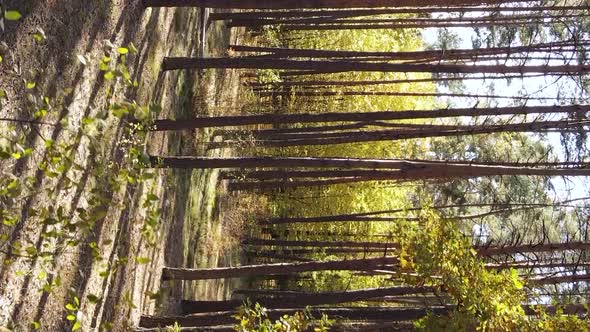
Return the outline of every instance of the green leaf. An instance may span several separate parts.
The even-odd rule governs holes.
[[[18,187],[18,179],[14,179],[8,184],[7,189],[12,190],[10,189],[14,189]]]
[[[71,314],[67,315],[66,319],[70,321],[74,321],[76,320],[76,316]]]
[[[66,304],[65,308],[68,310],[72,311],[76,311],[77,309],[77,307],[70,303],[69,303],[67,304]]]
[[[87,298],[89,302],[93,303],[97,303],[100,299],[101,298],[97,296],[92,294],[88,294],[90,295],[87,295]]]
[[[90,125],[90,124],[94,123],[95,119],[90,117],[83,117],[82,120],[82,124],[86,125]]]
[[[0,54],[0,64],[3,60],[3,58]]]
[[[72,329],[72,331],[75,331],[81,328],[81,323],[78,321],[76,321],[73,326]]]
[[[39,329],[41,325],[40,322],[36,321],[30,323],[30,327],[34,330],[38,330]]]
[[[19,20],[22,16],[19,11],[6,11],[4,15],[6,20],[13,21]]]
[[[51,293],[52,289],[50,284],[45,284],[42,289],[43,289],[43,291],[47,293]]]
[[[39,27],[36,28],[36,34],[35,32],[33,36],[34,38],[37,42],[45,41],[43,40],[47,39],[44,30]]]
[[[34,256],[36,253],[37,255],[37,249],[35,247],[31,246],[30,246],[25,249],[25,250],[29,255]]]
[[[99,69],[102,71],[108,71],[110,69],[108,63],[102,62],[99,65]]]
[[[41,118],[47,115],[47,110],[43,109],[42,109],[40,110],[39,110],[34,113],[34,117],[37,118]]]
[[[138,257],[135,259],[136,263],[141,264],[146,264],[150,262],[151,261],[150,258],[146,257]]]
[[[112,80],[115,76],[113,72],[112,71],[108,71],[108,72],[104,74],[104,78],[107,80]]]
[[[32,89],[35,88],[36,84],[35,82],[29,82],[26,84],[26,88],[28,89]]]
[[[12,226],[16,225],[17,221],[15,218],[10,218],[6,217],[4,218],[3,219],[3,224],[7,226]]]
[[[129,49],[124,47],[119,47],[118,49],[118,53],[122,55],[128,54],[129,53]]]

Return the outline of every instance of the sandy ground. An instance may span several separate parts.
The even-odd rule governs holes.
[[[154,179],[140,184],[129,184],[112,194],[103,215],[87,233],[80,235],[81,242],[42,261],[10,254],[5,250],[0,256],[5,263],[0,269],[0,325],[19,331],[29,330],[31,323],[37,322],[41,331],[69,331],[74,323],[65,317],[75,313],[83,331],[100,330],[125,331],[136,325],[140,315],[170,309],[177,298],[216,299],[226,297],[232,285],[221,282],[213,283],[160,284],[161,266],[213,266],[236,263],[238,256],[219,239],[224,227],[220,213],[228,205],[236,204],[218,181],[218,171],[185,171],[159,170]],[[0,88],[6,91],[8,99],[0,113],[2,117],[28,118],[25,108],[27,91],[26,83],[34,78],[36,93],[43,96],[64,96],[62,111],[48,114],[46,121],[56,122],[67,119],[73,132],[82,127],[84,117],[95,117],[116,99],[135,99],[139,105],[156,104],[161,106],[159,117],[186,117],[198,114],[218,114],[235,112],[241,96],[236,72],[222,70],[199,72],[183,71],[160,73],[160,63],[164,56],[198,56],[202,47],[199,41],[201,11],[197,8],[171,9],[144,9],[138,0],[94,0],[82,1],[60,0],[6,1],[6,8],[19,10],[24,16],[21,20],[8,23],[4,40],[9,50],[3,50],[4,61],[0,65]],[[31,207],[63,206],[66,215],[73,215],[76,209],[88,207],[89,198],[100,182],[92,168],[93,142],[83,136],[72,152],[73,160],[81,165],[81,171],[71,173],[73,187],[61,190],[58,200],[51,200],[42,192],[15,203],[21,211],[19,223],[13,227],[0,226],[1,233],[9,237],[7,249],[16,242],[43,245],[40,235],[44,228],[28,212]],[[149,134],[147,148],[150,153],[161,155],[229,155],[229,150],[207,151],[201,142],[209,138],[209,131]],[[129,56],[130,73],[139,83],[137,90],[131,94],[119,85],[106,81],[97,65],[103,57],[108,43],[118,46],[135,45],[139,53]],[[3,174],[13,173],[20,177],[35,176],[36,165],[44,158],[43,138],[61,139],[64,134],[59,128],[40,126],[26,137],[27,147],[34,147],[34,154],[20,163],[0,165]],[[123,127],[119,120],[110,116],[104,124],[106,134],[98,144],[115,165],[121,162]],[[226,45],[243,37],[241,31],[230,32],[220,23],[213,23],[208,29],[205,53],[210,56],[225,54]],[[155,247],[148,246],[142,232],[146,211],[143,202],[148,192],[155,193],[161,209]],[[40,177],[35,184],[39,189],[57,185]],[[40,27],[48,38],[38,43],[32,36]],[[52,285],[51,292],[41,290],[46,283]],[[73,312],[65,307],[69,304],[77,307]],[[0,130],[8,130],[4,122]]]

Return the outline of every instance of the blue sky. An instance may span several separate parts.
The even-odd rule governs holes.
[[[542,77],[528,78],[524,80],[518,79],[513,79],[509,86],[507,80],[493,80],[496,95],[518,95],[520,91],[534,96],[557,97],[559,93],[573,93],[575,90],[573,83],[568,85],[567,78],[559,80],[559,84],[551,84],[555,81],[555,77]],[[576,198],[583,197],[588,195],[586,177],[573,177],[568,179],[558,178],[553,178],[552,182],[555,188],[555,199]],[[468,28],[453,28],[452,30],[458,34],[461,39],[460,48],[472,48],[471,39],[474,34],[473,30]],[[485,82],[477,80],[465,84],[465,92],[473,94],[487,92],[487,85],[490,81]],[[547,138],[561,159],[563,159],[564,151],[560,141],[560,133],[548,133]],[[474,98],[452,98],[452,100],[445,99],[451,101],[454,107],[472,107],[475,103]],[[437,29],[424,29],[422,33],[423,38],[426,44],[432,44],[436,42],[437,38]],[[510,101],[500,100],[497,106],[508,106]],[[526,104],[532,106],[542,104],[540,101],[531,101]],[[550,105],[550,102],[545,102],[545,105]]]

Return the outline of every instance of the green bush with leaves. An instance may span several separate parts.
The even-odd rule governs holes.
[[[267,309],[263,307],[258,303],[251,305],[248,301],[244,305],[239,308],[238,312],[235,316],[238,322],[233,329],[238,332],[299,332],[308,331],[321,332],[328,331],[333,322],[325,315],[318,319],[313,318],[307,309],[292,315],[285,315],[273,322],[269,319]]]
[[[537,316],[527,316],[522,306],[528,300],[524,288],[524,281],[520,279],[516,270],[498,271],[487,269],[468,238],[461,233],[456,221],[442,218],[433,212],[425,210],[421,223],[408,224],[400,228],[401,249],[400,258],[402,269],[414,271],[416,275],[408,276],[406,282],[417,285],[427,284],[437,286],[441,292],[450,295],[456,307],[449,315],[441,316],[430,314],[414,324],[419,330],[430,331],[587,331],[588,323],[576,316],[558,315],[550,315],[544,312],[540,306]]]

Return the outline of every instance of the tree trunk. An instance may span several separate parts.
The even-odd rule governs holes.
[[[431,93],[411,92],[396,92],[374,91],[262,91],[255,93],[260,97],[286,96],[303,97],[315,97],[348,96],[402,96],[425,97],[450,97],[463,98],[496,99],[530,100],[562,100],[565,98],[551,97],[540,97],[520,96],[479,94],[459,93],[441,93],[435,92]]]
[[[247,83],[248,86],[256,88],[268,86],[285,87],[285,88],[292,87],[328,88],[334,86],[347,86],[351,87],[356,86],[369,86],[395,84],[406,84],[430,82],[466,81],[473,80],[477,80],[518,79],[532,78],[546,76],[543,74],[534,74],[532,75],[514,75],[492,76],[447,77],[439,78],[410,79],[392,80],[384,80],[356,81],[344,80],[340,81],[328,80],[300,81],[287,81],[267,83],[253,82]]]
[[[368,8],[391,7],[428,7],[433,5],[432,1],[420,0],[143,0],[144,7],[195,7],[249,9],[291,9],[314,8]],[[476,5],[510,3],[525,1],[497,0],[442,0],[436,3],[437,6],[472,6]]]
[[[391,24],[332,24],[316,25],[302,24],[282,24],[280,28],[284,31],[323,31],[346,30],[359,30],[402,29],[416,29],[439,28],[473,28],[477,27],[481,28],[504,27],[517,27],[533,23],[542,24],[539,22],[515,21],[505,21],[495,22],[491,21],[489,22],[454,23],[427,23],[429,22],[419,23]]]
[[[235,267],[193,269],[164,267],[162,277],[165,280],[194,280],[248,277],[266,275],[285,275],[303,272],[334,270],[357,270],[362,271],[379,269],[380,266],[397,264],[398,260],[394,257],[381,257],[381,258],[328,261],[321,261],[294,263],[285,263],[243,266]]]
[[[266,221],[259,222],[262,224],[281,224],[315,222],[351,221],[355,221],[357,217],[368,217],[385,214],[393,214],[403,212],[420,211],[424,209],[423,207],[413,207],[404,209],[404,208],[397,209],[376,211],[346,214],[324,216],[302,217],[287,217],[271,218]],[[526,207],[550,207],[554,206],[567,207],[576,207],[576,205],[567,205],[567,204],[590,199],[590,197],[582,197],[574,199],[561,201],[553,203],[525,203],[499,204],[488,204],[484,203],[478,204],[459,204],[435,206],[428,207],[428,209],[442,210],[442,209],[474,207],[487,207],[507,209]]]
[[[313,317],[318,318],[324,314],[333,319],[337,319],[379,321],[411,321],[423,317],[429,312],[440,314],[448,313],[449,309],[445,307],[421,308],[404,308],[382,307],[337,307],[335,308],[313,308],[308,311]],[[172,316],[168,317],[162,316],[149,316],[145,315],[140,318],[140,327],[153,327],[174,325],[175,322],[184,327],[228,324],[235,323],[235,311],[225,311],[216,313],[203,313],[186,316]],[[269,309],[267,312],[269,318],[273,321],[279,319],[285,315],[292,315],[303,310],[299,309]]]
[[[306,241],[284,240],[279,240],[257,239],[250,238],[242,241],[243,245],[260,246],[275,246],[286,247],[291,246],[314,247],[320,248],[335,247],[364,248],[398,249],[400,245],[396,243],[380,242],[366,242],[344,241]]]
[[[314,317],[319,318],[324,314],[331,318],[335,318],[351,320],[385,321],[389,322],[404,321],[411,321],[419,319],[427,315],[429,312],[435,315],[446,315],[456,309],[452,306],[441,306],[437,307],[423,308],[377,307],[348,307],[326,308],[313,308],[308,311]],[[139,326],[145,328],[171,326],[176,322],[183,327],[231,324],[236,321],[232,316],[236,312],[230,311],[202,314],[195,314],[187,316],[149,316],[145,315],[141,317]],[[523,305],[523,309],[527,315],[537,315],[536,309],[539,308],[551,315],[556,315],[559,309],[560,314],[571,315],[580,314],[587,314],[587,309],[585,304],[571,304],[560,306],[538,305],[537,306]],[[269,319],[274,320],[280,319],[284,315],[292,315],[297,312],[301,311],[301,309],[271,309],[267,311]]]
[[[264,69],[287,70],[325,70],[330,67],[330,71],[347,72],[405,72],[428,73],[466,73],[470,74],[479,73],[507,74],[512,73],[542,73],[553,74],[557,73],[566,74],[583,74],[590,71],[590,65],[538,65],[518,66],[496,65],[467,65],[445,64],[403,64],[383,62],[367,62],[349,61],[301,60],[279,59],[267,59],[255,57],[196,58],[178,57],[165,57],[162,66],[163,71],[185,69]]]
[[[463,178],[487,176],[516,175],[561,176],[590,176],[590,169],[583,167],[535,167],[536,163],[523,163],[519,166],[486,165],[474,163],[466,164],[447,162],[405,160],[401,159],[371,159],[343,158],[283,157],[252,157],[230,158],[184,157],[159,157],[151,156],[151,167],[168,168],[208,169],[219,168],[241,168],[274,167],[286,168],[301,167],[324,167],[349,169],[354,168],[391,169],[398,170],[398,175],[391,179],[400,180],[407,180],[445,178]]]
[[[590,243],[582,242],[570,242],[568,243],[537,244],[497,247],[482,247],[478,249],[478,254],[482,256],[513,255],[511,254],[538,252],[550,252],[554,251],[577,250],[586,250],[590,249]]]
[[[395,181],[388,177],[386,178],[379,176],[368,176],[366,177],[349,177],[314,180],[284,181],[252,182],[235,181],[228,183],[228,190],[231,191],[259,191],[257,192],[279,189],[284,190],[288,188],[319,187],[337,185],[351,185],[357,183],[372,181]],[[398,182],[409,181],[412,179],[406,179],[404,180],[395,180]]]
[[[308,223],[331,222],[331,223],[338,222],[392,222],[404,220],[409,221],[418,221],[423,220],[419,217],[411,216],[381,217],[362,215],[356,215],[352,214],[350,215],[330,216],[303,218],[283,218],[271,219],[267,224],[275,224]],[[460,220],[469,220],[482,218],[503,213],[521,211],[535,208],[535,206],[521,206],[521,207],[498,209],[493,209],[489,211],[470,215],[457,215],[443,218],[443,219]]]
[[[446,13],[453,12],[459,12],[463,13],[472,12],[522,12],[529,11],[533,12],[540,11],[568,11],[589,10],[590,6],[581,5],[579,6],[528,6],[524,7],[518,6],[488,7],[489,8],[475,7],[446,7],[442,6],[432,7],[410,8],[361,9],[335,10],[326,9],[313,11],[307,10],[271,11],[256,11],[242,12],[220,13],[211,13],[209,17],[213,20],[248,19],[273,18],[290,18],[313,17],[328,17],[333,18],[358,17],[397,14],[435,13],[442,12]]]
[[[257,145],[273,147],[285,147],[292,146],[340,144],[366,142],[388,141],[435,137],[441,137],[471,135],[488,134],[504,132],[535,132],[539,130],[558,129],[566,129],[577,128],[581,131],[585,131],[584,127],[590,123],[588,120],[578,121],[563,120],[557,121],[518,123],[494,125],[476,125],[464,127],[457,127],[458,129],[448,129],[448,126],[443,126],[439,129],[437,125],[431,125],[423,129],[405,129],[401,128],[393,130],[380,130],[323,132],[301,133],[275,133],[265,134],[261,133],[253,136]],[[217,148],[236,143],[231,141],[211,143],[210,148],[217,147]]]
[[[366,249],[358,248],[324,248],[320,249],[295,249],[273,250],[265,250],[249,251],[248,254],[249,257],[272,259],[284,261],[309,261],[312,260],[301,255],[309,255],[323,253],[330,255],[343,254],[359,255],[374,254],[378,254],[383,255],[387,251],[386,249],[370,248]]]
[[[586,263],[582,262],[578,263],[568,263],[558,262],[554,263],[534,262],[508,262],[496,264],[492,263],[486,264],[487,268],[496,270],[513,269],[546,269],[569,268],[585,268],[590,267],[590,263]]]
[[[388,287],[384,288],[364,289],[351,291],[316,293],[297,293],[295,297],[293,293],[286,293],[278,291],[271,297],[256,298],[254,294],[247,296],[252,303],[258,303],[267,309],[288,308],[304,308],[308,306],[321,305],[337,304],[350,302],[365,301],[376,297],[410,295],[429,293],[436,291],[433,287]],[[186,314],[217,311],[229,311],[234,310],[243,304],[243,300],[228,300],[226,301],[182,301],[182,311]]]
[[[530,279],[527,280],[527,284],[533,287],[553,284],[568,283],[568,284],[576,282],[585,282],[590,281],[590,274],[573,274],[571,275],[566,275],[545,277]]]
[[[532,114],[567,113],[583,116],[590,111],[590,105],[571,105],[569,106],[540,106],[518,107],[478,108],[465,108],[430,110],[415,110],[372,112],[331,112],[314,114],[310,113],[298,114],[274,114],[206,117],[178,120],[156,120],[154,130],[172,130],[193,129],[211,127],[234,126],[265,124],[285,124],[327,122],[346,122],[353,121],[364,122],[394,120],[401,120],[471,116],[527,115]]]
[[[496,15],[488,16],[466,17],[427,18],[419,17],[397,18],[376,18],[348,19],[329,17],[295,18],[296,19],[269,19],[265,18],[249,19],[233,19],[227,23],[227,27],[251,27],[258,28],[263,26],[274,25],[292,26],[293,25],[308,25],[312,27],[321,27],[324,25],[331,25],[336,26],[340,24],[372,24],[377,25],[381,24],[398,25],[403,28],[408,27],[427,28],[432,26],[439,27],[452,27],[454,23],[468,23],[472,26],[483,25],[491,25],[500,26],[524,24],[534,24],[551,23],[551,20],[561,19],[582,18],[587,17],[587,14],[563,14],[559,15],[543,14],[534,14],[530,15]]]

